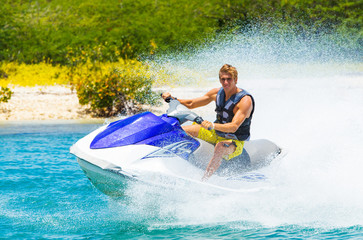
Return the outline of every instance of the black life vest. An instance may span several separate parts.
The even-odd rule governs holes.
[[[254,112],[255,104],[254,100],[251,94],[244,90],[233,95],[225,102],[225,93],[223,88],[220,88],[217,94],[216,99],[216,108],[215,110],[217,114],[217,119],[214,123],[220,123],[222,124],[231,122],[234,116],[233,110],[237,103],[245,96],[250,96],[252,100],[252,110],[250,116],[244,120],[244,121],[240,126],[235,133],[227,133],[216,130],[217,135],[229,139],[243,140],[248,140],[250,136],[250,128],[253,112]]]

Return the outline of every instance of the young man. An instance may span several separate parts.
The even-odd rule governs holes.
[[[217,120],[213,123],[208,121],[203,121],[201,125],[194,124],[187,126],[183,126],[183,129],[189,134],[211,143],[215,145],[214,154],[207,167],[204,175],[202,179],[206,180],[218,169],[221,164],[223,159],[230,160],[237,157],[242,154],[244,141],[249,139],[250,135],[250,129],[251,121],[254,110],[254,101],[252,96],[247,91],[237,88],[238,73],[235,67],[226,64],[219,70],[219,79],[222,87],[213,89],[208,92],[203,96],[192,99],[177,99],[180,103],[191,109],[204,106],[213,101],[217,102],[216,103]],[[169,97],[173,98],[170,93],[165,93],[161,96],[165,99]]]

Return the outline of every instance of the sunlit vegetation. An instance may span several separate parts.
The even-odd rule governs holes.
[[[29,64],[14,62],[4,62],[0,63],[0,71],[6,73],[6,77],[0,78],[0,86],[5,86],[9,85],[16,86],[21,86],[25,87],[28,86],[32,87],[36,86],[61,85],[68,85],[69,83],[67,77],[67,66],[63,66],[58,64],[53,64],[49,62],[44,61],[36,64]]]
[[[350,44],[348,52],[359,52],[362,42],[363,2],[355,0],[299,0],[294,1],[280,0],[205,0],[198,1],[182,0],[51,0],[26,1],[22,0],[5,0],[1,2],[0,15],[0,84],[3,88],[1,93],[8,101],[11,96],[10,86],[65,85],[76,90],[81,104],[90,104],[92,109],[99,115],[111,115],[121,111],[130,111],[127,106],[146,103],[150,104],[155,103],[155,93],[151,93],[152,86],[167,79],[177,82],[168,72],[159,72],[144,63],[152,60],[154,55],[196,49],[204,45],[206,41],[215,40],[224,34],[232,34],[246,31],[257,25],[264,25],[264,30],[289,28],[299,37],[307,38],[338,33],[349,38]]]
[[[17,61],[29,63],[41,62],[45,59],[51,59],[55,63],[66,64],[67,46],[80,52],[102,44],[107,47],[104,50],[104,57],[111,61],[116,61],[118,56],[131,58],[141,56],[148,56],[160,52],[180,50],[188,46],[197,46],[203,43],[206,37],[212,38],[218,33],[228,31],[242,31],[254,24],[259,23],[274,25],[280,24],[293,26],[299,35],[309,32],[317,34],[337,31],[349,33],[351,37],[357,41],[362,40],[363,6],[362,1],[352,0],[336,0],[332,1],[318,0],[301,0],[297,1],[275,0],[205,0],[198,1],[182,0],[81,0],[41,0],[33,1],[13,0],[9,1],[4,0],[0,9],[0,60]],[[128,51],[130,45],[134,51]]]
[[[124,59],[120,58],[114,62],[107,61],[103,62],[96,59],[92,59],[86,52],[80,56],[72,56],[72,50],[69,50],[70,54],[68,54],[69,60],[73,63],[65,66],[48,62],[43,62],[35,64],[29,64],[13,62],[3,62],[0,66],[0,71],[4,74],[0,81],[0,102],[6,102],[11,99],[12,92],[8,86],[43,86],[60,85],[67,86],[76,91],[80,104],[89,105],[93,113],[98,116],[112,116],[122,112],[129,114],[134,113],[139,110],[140,104],[149,104],[153,105],[158,104],[160,98],[157,92],[152,91],[153,85],[161,85],[164,81],[172,82],[176,82],[176,78],[171,74],[163,70],[157,70],[152,68],[146,64],[134,59]]]
[[[97,51],[93,55],[89,55],[85,52],[79,56],[73,56],[73,51],[69,49],[68,59],[72,62],[72,66],[68,68],[68,80],[71,87],[77,91],[79,102],[84,105],[89,104],[93,112],[99,116],[112,116],[119,113],[133,114],[139,110],[138,107],[141,104],[149,104],[153,105],[158,104],[160,97],[159,93],[153,91],[152,86],[157,83],[161,83],[167,80],[173,81],[173,76],[162,70],[157,71],[146,64],[134,59],[125,59],[119,58],[114,62],[102,62],[96,59]]]
[[[5,87],[1,87],[0,92],[0,103],[3,102],[8,102],[10,99],[13,93],[9,88]]]

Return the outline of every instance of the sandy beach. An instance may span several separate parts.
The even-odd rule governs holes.
[[[88,107],[80,105],[75,91],[72,92],[70,88],[59,86],[50,86],[44,87],[39,86],[35,87],[16,87],[12,89],[13,94],[8,103],[0,103],[0,121],[17,121],[40,120],[47,120],[60,119],[64,120],[85,119],[98,119],[91,116],[91,114],[87,111]]]
[[[8,103],[0,103],[0,121],[4,122],[23,121],[56,120],[69,120],[92,121],[102,121],[105,119],[95,117],[89,112],[88,107],[79,104],[76,92],[67,87],[59,86],[39,86],[35,87],[18,87],[12,88],[13,94]],[[196,89],[178,88],[170,89],[166,88],[157,90],[169,91],[175,94],[179,97],[186,98],[196,96],[207,90],[208,89]],[[144,110],[153,112],[157,114],[165,113],[167,107],[166,103],[158,107],[152,106],[144,106]]]

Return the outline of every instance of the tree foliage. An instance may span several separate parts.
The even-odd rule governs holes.
[[[8,102],[10,100],[13,93],[8,87],[1,87],[0,92],[0,103],[3,102]]]
[[[80,104],[85,105],[89,104],[93,113],[98,116],[113,116],[119,113],[125,113],[129,115],[136,113],[139,109],[140,104],[149,104],[154,105],[158,103],[160,95],[152,90],[152,86],[155,79],[149,70],[148,66],[136,60],[125,60],[119,59],[119,61],[106,68],[96,63],[88,61],[73,69],[70,75],[72,79],[71,80],[77,92],[78,99]]]
[[[69,0],[39,0],[35,1],[13,0],[1,0],[0,17],[0,61],[41,62],[47,59],[52,59],[54,63],[66,64],[67,46],[79,52],[90,50],[100,44],[107,46],[103,53],[104,60],[115,61],[120,57],[127,58],[133,58],[139,56],[149,56],[155,53],[178,49],[182,49],[186,46],[202,44],[204,39],[225,31],[241,31],[255,23],[274,24],[282,24],[292,26],[302,34],[307,31],[318,34],[322,32],[339,31],[354,38],[356,43],[362,44],[363,2],[358,0],[266,0],[203,0],[199,1],[181,0]],[[119,56],[114,55],[118,52]]]

